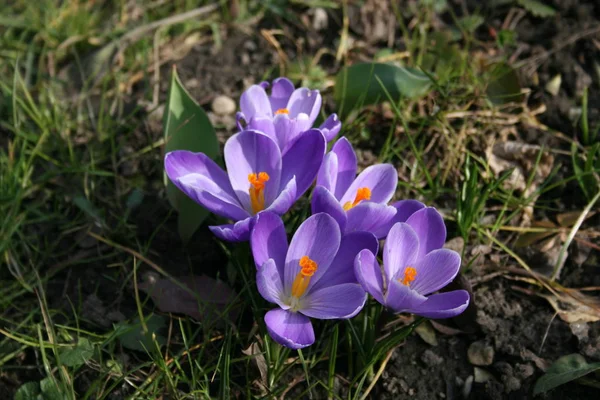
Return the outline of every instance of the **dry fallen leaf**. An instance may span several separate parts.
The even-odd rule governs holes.
[[[206,276],[189,276],[177,278],[178,284],[169,279],[151,276],[145,281],[139,284],[139,289],[147,293],[152,299],[160,311],[184,314],[204,323],[212,322],[219,318],[236,297],[236,293],[225,283]],[[230,308],[227,312],[227,316],[231,319],[235,318],[235,310]]]
[[[266,361],[264,355],[261,351],[258,342],[254,342],[246,349],[242,350],[242,353],[248,356],[252,357],[253,361],[255,362],[261,376],[261,380],[262,388],[266,388],[267,384],[267,374],[268,370]],[[260,341],[260,338],[256,339]]]
[[[569,324],[579,322],[593,322],[600,321],[600,298],[583,294],[580,290],[556,287],[553,293],[547,294],[534,291],[520,287],[512,287],[516,290],[528,294],[537,296],[546,299],[554,309],[560,318]]]

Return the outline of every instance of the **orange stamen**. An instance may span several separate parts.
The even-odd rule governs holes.
[[[417,272],[415,268],[409,266],[405,268],[404,274],[402,279],[398,279],[398,281],[404,285],[409,286],[416,278]]]
[[[280,108],[282,109],[278,109],[274,114],[276,115],[283,114],[287,115],[289,114],[289,110],[286,108]]]
[[[255,214],[265,209],[265,205],[264,190],[266,182],[270,179],[269,175],[265,172],[260,172],[258,173],[250,173],[248,176],[248,180],[250,183],[249,192],[251,204],[252,209]]]
[[[296,298],[298,298],[302,296],[308,288],[311,278],[318,269],[318,264],[305,255],[300,259],[299,264],[301,268],[300,272],[297,275],[292,285],[291,295]]]
[[[348,201],[343,205],[343,209],[346,211],[350,210],[352,208],[364,200],[370,200],[371,196],[371,190],[367,187],[358,188],[355,198],[353,202]]]

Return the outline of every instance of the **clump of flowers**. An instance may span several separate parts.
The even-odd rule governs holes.
[[[326,155],[327,143],[336,137],[342,124],[334,113],[317,128],[312,127],[320,113],[322,100],[319,91],[296,87],[287,78],[278,78],[270,85],[266,82],[252,86],[242,94],[237,118],[240,131],[227,140],[224,150],[225,171],[205,154],[174,150],[165,156],[165,170],[170,180],[189,197],[215,214],[233,221],[228,224],[208,227],[220,239],[233,242],[249,241],[256,267],[256,288],[265,300],[278,306],[265,314],[265,323],[270,336],[283,346],[298,350],[316,341],[311,319],[346,319],[356,316],[365,304],[368,294],[392,312],[401,313],[407,312],[431,318],[449,318],[464,312],[470,300],[468,292],[461,290],[437,293],[451,282],[459,272],[461,258],[456,252],[442,248],[446,238],[445,222],[436,210],[412,199],[405,199],[390,205],[399,178],[392,164],[373,164],[357,175],[357,157],[349,141],[342,136]],[[299,225],[289,243],[282,218],[315,182],[311,203],[312,215]],[[377,259],[380,239],[385,239],[382,269]]]

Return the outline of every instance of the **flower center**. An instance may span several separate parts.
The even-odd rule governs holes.
[[[350,210],[352,208],[364,200],[370,200],[371,196],[371,190],[367,187],[358,188],[355,198],[353,202],[348,201],[343,205],[343,209],[346,211]]]
[[[277,115],[282,114],[289,115],[289,110],[286,108],[283,108],[279,109],[273,114]]]
[[[410,266],[407,266],[404,271],[403,278],[399,279],[397,280],[404,285],[409,286],[416,278],[417,273],[416,269]]]
[[[265,200],[264,195],[265,183],[270,179],[269,175],[265,172],[260,172],[258,173],[252,173],[248,175],[248,180],[250,183],[249,192],[252,210],[255,214],[265,209]]]
[[[291,296],[292,294],[292,300],[297,299],[303,295],[308,287],[310,282],[311,278],[317,270],[318,266],[316,262],[305,255],[300,259],[299,264],[301,268],[300,272],[297,275],[292,285]]]

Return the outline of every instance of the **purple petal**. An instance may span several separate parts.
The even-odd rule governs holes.
[[[319,280],[315,280],[311,289],[311,293],[326,287],[349,283],[357,283],[357,279],[354,272],[354,262],[358,253],[364,249],[371,251],[373,254],[377,254],[379,244],[377,239],[371,234],[367,232],[353,232],[342,237],[339,249],[335,257],[327,271]]]
[[[417,258],[420,259],[433,250],[442,248],[445,242],[446,236],[446,228],[442,217],[436,209],[431,207],[427,207],[416,212],[409,217],[406,222],[408,224],[414,229],[419,239],[419,252]]]
[[[327,189],[321,186],[316,186],[312,193],[311,210],[313,214],[324,212],[332,216],[337,222],[342,232],[345,231],[347,219],[346,211],[344,211],[341,205]]]
[[[314,343],[315,339],[313,328],[309,318],[299,313],[284,310],[277,308],[266,313],[264,320],[268,331],[271,337],[278,343],[292,349],[300,349],[309,346]]]
[[[357,158],[352,146],[346,138],[342,136],[334,145],[331,151],[328,155],[320,171],[317,180],[317,184],[322,185],[330,190],[339,201],[346,192],[356,177],[357,165]]]
[[[334,139],[337,135],[341,129],[341,122],[336,114],[331,114],[323,123],[319,128],[323,133],[325,137],[328,142]]]
[[[363,202],[347,211],[347,222],[345,232],[346,233],[357,231],[364,231],[372,233],[378,238],[384,237],[388,232],[389,224],[396,212],[395,208],[383,204],[379,204],[371,202]]]
[[[276,115],[273,121],[277,137],[277,141],[280,147],[283,156],[287,152],[298,137],[304,132],[305,132],[311,128],[310,122],[305,114],[301,114],[296,118],[291,118],[287,115],[282,114]]]
[[[268,207],[278,195],[280,182],[282,160],[278,146],[270,137],[257,131],[247,130],[236,134],[227,140],[224,150],[225,161],[231,184],[240,202],[247,211],[252,212],[249,195],[250,184],[248,180],[249,174],[253,173],[266,172],[269,176],[269,180],[265,185],[264,193],[265,197],[265,206]]]
[[[281,191],[278,197],[267,207],[266,211],[270,211],[275,213],[281,215],[285,214],[290,208],[299,196],[297,196],[296,180],[294,176],[286,185]]]
[[[397,313],[406,312],[410,312],[416,307],[424,303],[427,299],[426,297],[413,290],[408,286],[401,283],[396,280],[392,280],[388,282],[387,294],[385,298],[385,306]]]
[[[412,266],[417,259],[416,257],[419,250],[419,241],[417,236],[413,229],[406,223],[397,223],[391,229],[387,237],[384,247],[383,257],[385,274],[388,281],[402,278],[406,267]]]
[[[420,209],[425,208],[424,204],[416,200],[409,199],[407,200],[403,200],[393,203],[392,206],[398,210],[393,220],[393,224],[400,222],[405,222],[413,214]]]
[[[417,261],[413,266],[417,273],[415,280],[411,284],[412,289],[424,295],[432,293],[444,287],[448,284],[455,278],[459,271],[461,263],[460,255],[454,251],[447,249],[440,249],[432,251],[422,258]]]
[[[379,164],[368,167],[362,172],[358,176],[350,186],[341,199],[342,204],[354,201],[358,189],[364,187],[370,188],[371,193],[370,201],[377,203],[387,203],[392,197],[395,192],[398,180],[397,172],[393,165],[389,164]]]
[[[276,265],[274,259],[269,259],[257,269],[256,280],[257,288],[262,297],[269,302],[278,304],[282,309],[289,309],[290,307],[285,304],[281,299],[283,293],[282,278]]]
[[[225,173],[217,164],[203,153],[195,153],[187,151],[172,151],[165,156],[165,170],[168,176],[175,185],[188,196],[212,212],[224,217],[236,220],[244,219],[250,216],[248,212],[241,208]]]
[[[281,182],[287,182],[294,176],[296,177],[297,197],[301,196],[308,189],[315,179],[322,162],[325,151],[326,143],[324,138],[320,131],[312,129],[302,134],[291,146],[283,157],[283,164],[281,176]]]
[[[261,116],[252,118],[247,124],[246,130],[254,130],[262,132],[268,136],[276,142],[277,142],[276,130],[273,122],[273,118],[269,117],[259,117]]]
[[[216,226],[209,226],[209,228],[213,234],[222,240],[232,242],[242,242],[250,240],[250,233],[254,224],[256,218],[252,217],[239,221],[234,224],[228,224]]]
[[[367,298],[367,294],[359,284],[353,283],[346,283],[338,285],[325,287],[317,291],[313,291],[305,297],[303,307],[300,311],[306,316],[319,319],[327,319],[350,318],[356,315],[363,307]]]
[[[361,286],[379,302],[379,303],[384,304],[384,300],[382,272],[381,268],[373,252],[367,249],[360,252],[355,259],[354,266],[355,275]]]
[[[429,296],[425,302],[409,311],[412,313],[426,317],[439,319],[444,318],[451,318],[463,312],[468,306],[470,299],[468,292],[464,290],[457,290],[448,292],[436,294]]]
[[[289,116],[292,118],[297,118],[299,114],[307,114],[309,121],[309,126],[312,126],[320,111],[322,100],[321,96],[318,90],[311,90],[307,88],[299,88],[294,91],[291,96],[286,107],[289,111]]]
[[[258,85],[253,85],[242,93],[240,100],[240,108],[246,119],[247,122],[256,117],[272,117],[273,115],[270,102],[264,88]]]
[[[288,79],[284,77],[281,77],[274,80],[272,86],[270,98],[271,109],[275,112],[277,110],[286,108],[290,97],[294,91],[295,88],[293,83]]]
[[[262,212],[257,215],[255,223],[251,233],[250,243],[254,260],[257,268],[259,268],[270,259],[274,260],[275,264],[279,270],[281,277],[283,277],[283,268],[288,247],[286,232],[283,222],[279,216],[270,212]]]
[[[307,289],[307,293],[313,284],[327,271],[337,252],[340,245],[341,237],[341,233],[337,223],[330,215],[323,213],[319,213],[310,217],[303,222],[295,233],[291,241],[285,262],[284,289],[287,294],[291,293],[292,284],[297,275],[300,271],[299,261],[303,256],[307,256],[317,263],[317,270],[312,277],[311,281]]]

